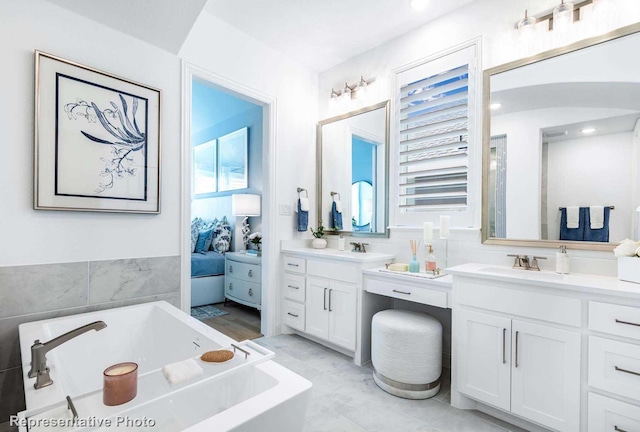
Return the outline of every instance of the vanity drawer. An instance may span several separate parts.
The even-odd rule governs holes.
[[[284,258],[284,269],[289,272],[299,273],[304,274],[306,271],[306,260],[302,258],[291,257],[286,255]]]
[[[306,280],[305,276],[291,274],[285,273],[284,278],[284,297],[291,300],[301,302],[305,302],[306,290]]]
[[[351,264],[351,265],[331,261],[319,260],[307,260],[307,274],[309,275],[332,279],[355,284],[360,282],[362,271],[358,265]]]
[[[589,386],[604,390],[640,401],[640,345],[636,345],[597,337],[589,336],[589,365],[588,382]]]
[[[305,331],[305,305],[286,300],[284,300],[284,305],[283,309],[284,313],[284,323],[290,327],[301,331]]]
[[[640,431],[640,407],[632,405],[589,392],[588,417],[588,432],[619,431]]]
[[[582,305],[579,299],[553,295],[519,289],[517,285],[492,281],[484,281],[466,279],[456,283],[456,290],[458,294],[458,302],[463,305],[501,312],[507,314],[525,317],[577,327],[582,327]]]
[[[261,304],[261,284],[249,282],[232,277],[227,277],[225,283],[226,281],[225,291],[229,297],[234,298],[249,303],[259,305]]]
[[[640,340],[640,308],[631,307],[591,301],[589,304],[589,329],[624,337],[632,338]]]
[[[235,278],[249,282],[260,283],[261,281],[261,266],[253,264],[246,263],[235,261],[227,260],[226,265],[225,274],[231,277]]]
[[[422,287],[403,284],[395,282],[365,278],[365,291],[375,294],[386,296],[423,304],[430,305],[442,308],[448,308],[448,294],[445,292]]]

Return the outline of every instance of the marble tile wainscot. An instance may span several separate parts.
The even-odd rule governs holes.
[[[164,300],[180,308],[180,256],[158,257],[18,266],[0,267],[0,425],[8,421],[10,416],[25,409],[18,331],[18,326],[23,323],[153,301]]]

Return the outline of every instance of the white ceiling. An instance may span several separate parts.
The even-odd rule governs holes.
[[[431,0],[428,6],[420,12],[416,12],[410,5],[410,0],[210,0],[204,9],[222,20],[318,72],[321,72],[455,10],[476,0]]]
[[[177,54],[206,3],[208,0],[49,0],[50,2],[108,26],[171,52]]]

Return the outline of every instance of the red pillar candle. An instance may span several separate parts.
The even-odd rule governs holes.
[[[138,364],[131,362],[124,362],[108,367],[103,373],[103,403],[108,406],[114,406],[123,404],[134,399],[137,393],[137,376]]]

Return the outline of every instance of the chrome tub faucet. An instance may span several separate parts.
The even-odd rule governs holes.
[[[46,364],[46,354],[53,349],[70,340],[82,334],[91,330],[100,331],[108,326],[102,321],[97,321],[70,331],[45,343],[41,343],[40,340],[35,340],[31,348],[31,368],[28,374],[28,378],[36,378],[35,389],[39,389],[54,384],[49,374],[50,370]]]

